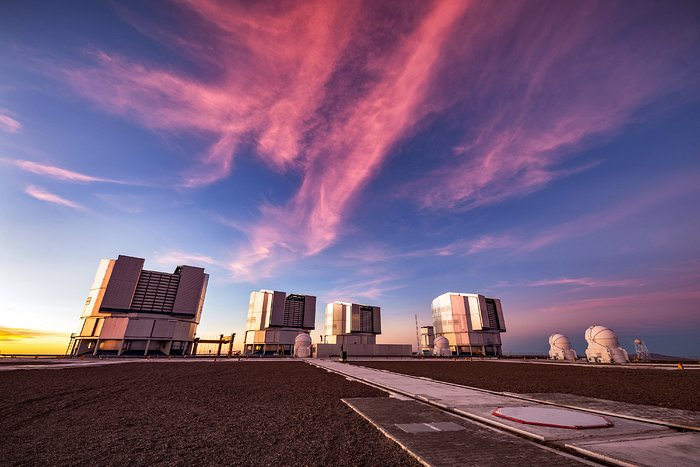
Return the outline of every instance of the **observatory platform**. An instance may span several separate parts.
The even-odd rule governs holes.
[[[695,466],[700,455],[700,433],[683,433],[661,425],[613,416],[604,417],[614,426],[597,427],[581,430],[539,425],[528,425],[496,416],[492,413],[499,408],[523,408],[523,399],[514,395],[477,389],[353,365],[348,365],[332,361],[312,361],[314,365],[384,389],[414,400],[402,402],[408,404],[420,401],[454,414],[512,433],[557,449],[578,453],[608,463],[619,465],[662,465]],[[354,409],[394,436],[394,431],[373,421],[374,413],[370,410]],[[528,400],[526,406],[544,408],[548,406]],[[553,417],[552,422],[562,421],[562,425],[570,419],[566,417]],[[416,433],[411,436],[427,436],[423,433]]]
[[[325,320],[323,341],[315,346],[314,357],[323,358],[338,356],[351,357],[410,357],[412,353],[411,344],[376,344],[376,336],[381,334],[381,308],[376,306],[336,301],[326,305],[325,312]]]

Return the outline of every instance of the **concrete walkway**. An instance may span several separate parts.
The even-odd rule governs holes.
[[[416,398],[452,412],[557,448],[577,452],[591,458],[619,465],[655,466],[659,465],[696,466],[700,457],[700,433],[684,433],[662,426],[609,416],[605,417],[615,426],[608,428],[599,428],[580,430],[522,424],[491,415],[494,410],[500,407],[538,406],[536,402],[524,401],[504,395],[484,392],[426,379],[326,360],[307,360],[311,364],[344,375],[349,378],[387,388],[396,393]]]
[[[478,466],[519,467],[533,465],[540,467],[574,467],[593,463],[577,459],[564,453],[547,448],[511,434],[486,428],[481,424],[448,413],[433,406],[404,397],[398,398],[375,397],[343,399],[345,403],[424,464],[437,467],[461,466],[465,465]]]

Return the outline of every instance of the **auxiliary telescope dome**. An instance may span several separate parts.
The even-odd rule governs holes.
[[[294,346],[294,356],[301,358],[309,358],[311,355],[311,349],[312,341],[310,335],[305,333],[300,333],[295,337]]]
[[[434,350],[433,352],[435,356],[439,356],[443,357],[452,355],[452,350],[451,352],[450,344],[447,338],[443,336],[437,336],[434,341]]]
[[[588,361],[602,363],[624,363],[629,362],[629,358],[625,349],[620,346],[617,334],[612,330],[604,326],[599,325],[595,325],[588,328],[585,333],[585,338],[588,343],[586,354]]]
[[[574,361],[578,358],[576,352],[572,348],[571,342],[568,337],[561,334],[552,334],[549,338],[550,349],[549,354],[550,359],[559,360]]]

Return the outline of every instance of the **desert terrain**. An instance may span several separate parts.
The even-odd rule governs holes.
[[[212,464],[252,465],[419,465],[416,461],[339,400],[345,397],[387,397],[383,392],[299,362],[139,362],[80,368],[0,371],[0,449],[3,465],[179,465]]]

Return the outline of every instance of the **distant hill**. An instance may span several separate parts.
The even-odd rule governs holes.
[[[651,353],[650,355],[652,361],[673,362],[696,362],[699,360],[696,358],[680,357],[674,356],[670,356],[661,354]],[[633,359],[635,355],[631,353],[630,357]]]

